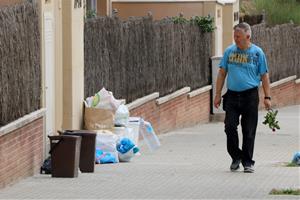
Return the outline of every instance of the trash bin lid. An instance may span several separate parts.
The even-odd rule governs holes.
[[[62,130],[64,131],[59,131],[58,130],[59,134],[64,135],[70,135],[83,136],[81,137],[88,136],[96,136],[96,132],[95,131],[87,130]]]

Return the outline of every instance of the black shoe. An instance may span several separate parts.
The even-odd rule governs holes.
[[[244,173],[254,173],[254,166],[252,165],[248,165],[250,166],[244,166]]]
[[[230,166],[230,170],[233,171],[235,171],[239,169],[240,167],[239,166],[241,162],[241,160],[233,160]]]

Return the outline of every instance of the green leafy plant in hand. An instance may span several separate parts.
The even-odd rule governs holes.
[[[270,129],[272,129],[273,132],[277,130],[275,129],[280,129],[280,127],[277,120],[276,119],[277,113],[278,115],[278,110],[273,111],[271,108],[264,117],[265,119],[263,123],[263,124],[268,125]]]

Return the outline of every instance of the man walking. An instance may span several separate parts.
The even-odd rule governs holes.
[[[225,112],[225,132],[227,136],[227,150],[232,159],[230,170],[235,171],[239,169],[240,163],[244,166],[244,173],[254,173],[254,164],[253,155],[255,138],[258,119],[258,108],[259,100],[258,89],[261,80],[265,96],[264,99],[264,104],[266,109],[270,109],[271,105],[270,88],[270,84],[268,72],[268,68],[265,55],[261,48],[251,43],[251,26],[244,22],[234,26],[234,39],[235,43],[227,48],[221,61],[216,84],[216,94],[214,100],[214,107],[219,108],[221,101],[221,92],[227,75],[227,91],[223,98],[223,108]],[[242,142],[242,149],[239,148],[238,127],[241,116],[241,123],[243,139]]]

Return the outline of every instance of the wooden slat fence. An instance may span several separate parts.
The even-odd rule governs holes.
[[[13,6],[0,8],[0,89],[0,127],[27,114],[40,108],[41,86],[40,50],[40,42],[39,23],[38,8],[36,4],[26,2]]]
[[[295,75],[300,79],[300,27],[292,24],[288,24],[278,25],[274,27],[267,27],[264,23],[258,25],[252,26],[252,41],[262,48],[266,54],[270,70],[270,75],[271,83],[287,77]]]
[[[189,86],[193,89],[209,84],[211,80],[209,64],[209,60],[211,56],[211,43],[212,37],[210,33],[203,33],[198,26],[183,24],[174,24],[170,19],[166,19],[159,21],[153,21],[151,17],[130,18],[128,21],[122,21],[117,18],[102,17],[91,19],[85,22],[85,52],[85,97],[90,96],[95,94],[99,90],[104,87],[113,92],[116,98],[124,98],[129,102],[154,92],[158,92],[163,96],[185,86]]]

